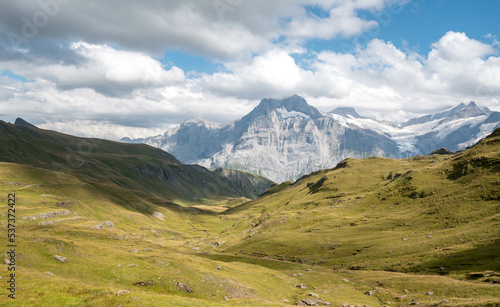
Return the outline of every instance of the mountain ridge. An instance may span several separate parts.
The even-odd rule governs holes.
[[[74,174],[100,184],[113,184],[158,198],[174,201],[181,200],[185,202],[189,202],[216,196],[227,197],[240,197],[255,198],[268,188],[273,182],[255,175],[242,173],[232,177],[210,171],[198,165],[187,165],[182,163],[172,155],[160,149],[144,144],[130,144],[98,139],[81,138],[53,131],[40,129],[29,125],[11,124],[0,122],[0,161],[23,164],[66,173]]]
[[[146,143],[169,152],[185,163],[199,164],[209,168],[216,168],[220,167],[245,171],[269,178],[276,182],[292,181],[305,174],[318,170],[332,167],[347,157],[364,158],[371,156],[379,156],[391,158],[405,158],[410,156],[425,155],[443,146],[452,151],[461,150],[473,144],[500,124],[500,114],[478,106],[473,102],[467,105],[463,103],[449,110],[410,120],[399,126],[360,116],[354,108],[337,108],[330,113],[320,112],[300,96],[296,95],[281,100],[271,99],[264,99],[249,113],[238,120],[227,124],[217,124],[202,120],[188,120],[178,127],[167,131],[163,135],[131,141]],[[121,140],[130,143],[130,138]]]

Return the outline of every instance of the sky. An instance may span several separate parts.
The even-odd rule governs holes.
[[[124,137],[138,138],[160,134],[190,118],[202,118],[220,123],[237,120],[252,110],[264,98],[281,98],[298,94],[321,111],[327,112],[339,107],[353,107],[362,115],[396,123],[472,101],[500,112],[500,0],[177,0],[106,0],[18,0],[0,2],[0,120],[10,122],[19,116],[41,128],[82,136],[118,140]]]

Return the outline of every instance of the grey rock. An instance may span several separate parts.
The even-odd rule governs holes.
[[[310,296],[314,297],[319,298],[319,295],[318,294],[314,292],[310,292],[309,295]]]
[[[301,299],[297,304],[297,305],[308,306],[324,306],[331,305],[331,303],[326,301],[321,300],[316,298],[307,298],[305,299]]]
[[[114,228],[114,223],[111,221],[107,221],[103,223],[105,224],[104,225],[111,228]]]
[[[184,292],[189,293],[193,292],[193,290],[189,285],[178,282],[176,284],[178,289]]]
[[[67,258],[62,256],[56,255],[53,257],[61,262],[63,262],[63,263],[67,261]]]
[[[302,283],[295,286],[298,288],[301,289],[305,289],[308,287],[304,284]]]
[[[117,297],[129,294],[130,292],[127,290],[119,290],[116,294]]]
[[[135,248],[130,252],[134,253],[138,253],[138,249]]]

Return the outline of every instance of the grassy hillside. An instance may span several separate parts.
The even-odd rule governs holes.
[[[0,291],[0,306],[288,306],[307,299],[319,299],[335,306],[409,306],[498,306],[500,302],[499,232],[500,186],[500,129],[495,134],[474,147],[458,154],[438,155],[401,160],[373,158],[362,160],[346,160],[334,169],[314,173],[297,181],[274,186],[256,200],[241,204],[245,200],[222,197],[174,202],[151,190],[129,190],[123,182],[99,181],[89,177],[107,169],[96,169],[94,173],[64,172],[14,163],[0,162],[0,202],[6,208],[8,193],[16,193],[16,251],[17,297],[15,301],[8,298],[6,289]],[[111,165],[109,172],[121,165],[96,154],[106,149],[101,147],[84,158],[94,157],[96,166]],[[5,209],[0,218],[0,231],[6,234],[8,219]],[[146,169],[138,180],[152,178]],[[6,268],[0,275],[4,281],[9,277]],[[66,257],[67,262],[59,262],[54,255]],[[138,160],[158,161],[146,155]],[[233,208],[219,214],[227,204]],[[116,296],[120,290],[128,290],[127,294]],[[47,155],[61,151],[45,150]],[[194,206],[180,206],[188,202]]]
[[[403,272],[426,272],[465,277],[464,273],[472,271],[500,270],[500,175],[500,137],[498,129],[495,134],[484,140],[474,147],[458,154],[422,156],[404,160],[373,158],[358,160],[349,159],[342,162],[334,169],[318,172],[302,178],[293,184],[285,183],[270,190],[257,200],[225,211],[227,220],[239,216],[238,221],[223,233],[232,244],[225,247],[227,252],[270,257],[277,259],[342,268],[398,271]]]
[[[75,175],[90,182],[113,184],[129,189],[146,193],[151,196],[178,202],[188,202],[221,196],[255,198],[272,184],[269,180],[241,172],[237,178],[229,178],[195,165],[184,165],[171,155],[161,150],[142,144],[128,144],[96,139],[79,138],[55,132],[22,125],[14,125],[0,122],[0,161],[24,164]],[[255,181],[259,186],[252,185]]]

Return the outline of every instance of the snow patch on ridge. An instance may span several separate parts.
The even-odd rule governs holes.
[[[301,112],[295,111],[289,111],[282,107],[275,110],[279,113],[280,113],[281,117],[284,119],[296,117],[300,116],[301,117],[308,119],[310,119],[310,116],[305,114]]]

